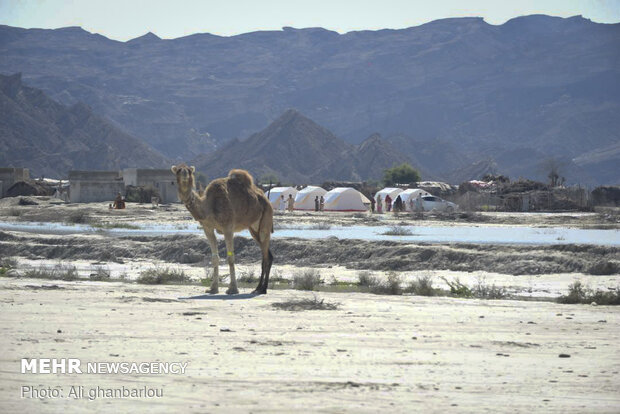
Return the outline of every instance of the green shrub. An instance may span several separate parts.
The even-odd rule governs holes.
[[[507,290],[503,287],[497,287],[494,283],[490,286],[486,284],[486,280],[483,278],[479,278],[476,285],[471,290],[472,296],[477,298],[486,299],[502,299],[508,296]]]
[[[358,273],[358,282],[357,284],[361,287],[369,287],[378,284],[378,279],[369,272],[367,271],[363,271]]]
[[[320,274],[315,270],[310,269],[294,275],[293,280],[293,288],[299,290],[304,290],[311,291],[316,289],[322,282]]]
[[[450,289],[450,293],[452,296],[463,297],[472,297],[473,295],[471,289],[465,285],[461,283],[457,277],[455,280],[451,281],[444,277],[441,279],[448,285]]]
[[[396,226],[392,226],[382,234],[384,235],[401,236],[407,235],[411,235],[414,233],[408,228],[403,226],[397,225]]]
[[[616,289],[605,292],[597,289],[596,291],[586,287],[579,281],[576,281],[570,285],[568,294],[560,296],[557,300],[559,303],[568,304],[590,304],[594,302],[599,305],[620,305],[620,285]]]
[[[70,281],[79,279],[79,275],[75,266],[56,265],[52,268],[42,266],[38,268],[34,268],[28,269],[21,273],[20,276],[27,278],[43,279],[58,280]]]
[[[437,294],[437,290],[433,288],[433,278],[429,275],[424,276],[419,276],[414,280],[410,282],[405,290],[405,292],[414,294],[420,296],[433,296]]]
[[[244,272],[241,272],[239,276],[237,276],[237,281],[241,283],[246,283],[250,284],[257,283],[259,278],[255,276],[255,274],[254,270],[248,270]]]
[[[93,272],[89,275],[89,279],[93,281],[105,281],[110,280],[111,274],[109,269],[105,267],[101,266],[96,266],[95,268],[90,271]]]
[[[375,294],[394,295],[398,295],[402,294],[401,284],[401,280],[397,273],[393,272],[389,272],[386,281],[382,281],[370,286],[370,292]]]

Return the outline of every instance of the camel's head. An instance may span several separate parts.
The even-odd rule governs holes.
[[[171,170],[176,176],[177,181],[179,188],[179,192],[186,192],[190,191],[194,188],[195,184],[194,176],[195,170],[195,166],[188,166],[184,163],[175,166],[171,166]]]

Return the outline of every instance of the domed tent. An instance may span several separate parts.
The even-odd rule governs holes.
[[[285,200],[289,200],[288,199],[290,193],[294,199],[298,192],[295,188],[291,187],[275,187],[270,190],[266,191],[265,190],[265,194],[268,198],[274,209],[274,210],[278,210],[280,207],[279,198],[283,195]]]
[[[385,199],[388,194],[391,199],[393,204],[397,197],[403,190],[399,188],[386,187],[375,194],[374,198],[376,203],[377,201],[377,206],[376,210],[379,211],[378,204],[378,197],[381,196],[381,202],[382,206],[381,207],[383,212],[387,211],[386,206]]]
[[[412,211],[409,200],[416,200],[414,199],[418,197],[418,194],[421,194],[421,196],[432,195],[429,193],[421,189],[407,189],[399,194],[403,202],[406,211]]]
[[[370,200],[357,190],[347,187],[339,187],[328,192],[324,195],[325,201],[324,210],[329,211],[367,211]]]
[[[294,209],[298,210],[315,211],[315,198],[323,196],[328,192],[321,187],[313,186],[308,186],[298,192],[295,198],[295,202]]]

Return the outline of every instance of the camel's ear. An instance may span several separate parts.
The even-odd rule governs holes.
[[[175,167],[174,164],[171,168],[172,173],[175,174],[176,174],[178,169],[176,165]]]
[[[193,166],[190,167],[192,173],[195,173],[195,167]]]

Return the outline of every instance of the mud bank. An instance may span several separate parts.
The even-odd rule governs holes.
[[[434,244],[379,241],[343,240],[333,238],[318,240],[296,239],[276,239],[272,241],[272,250],[275,257],[275,264],[316,267],[331,266],[342,266],[352,269],[386,271],[442,270],[463,271],[481,271],[515,275],[531,275],[559,273],[612,274],[620,273],[620,248],[588,245],[505,245],[497,246],[486,244]],[[29,259],[84,260],[104,262],[122,262],[128,260],[156,260],[173,263],[189,263],[204,264],[205,259],[209,257],[209,247],[205,238],[191,235],[119,237],[97,234],[56,236],[14,232],[0,232],[0,256],[5,257],[15,256]],[[235,256],[238,263],[255,263],[260,256],[260,251],[253,240],[235,236]],[[225,258],[225,244],[220,240],[219,255]]]

